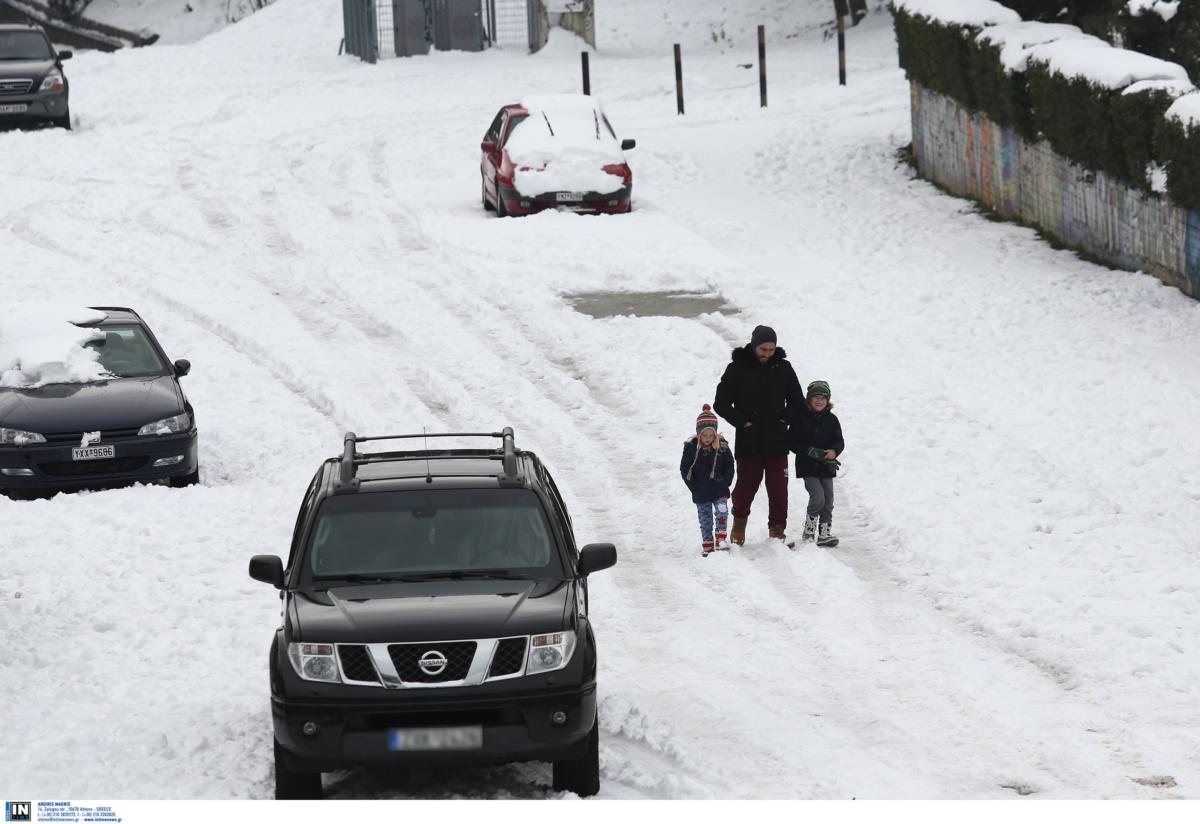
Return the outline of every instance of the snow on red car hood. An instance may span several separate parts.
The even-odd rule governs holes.
[[[516,126],[505,147],[516,169],[515,186],[523,195],[534,196],[553,191],[576,191],[606,194],[619,190],[624,184],[623,176],[606,173],[603,166],[625,164],[619,140],[610,131],[599,103],[591,97],[582,95],[541,95],[523,99],[521,103],[529,113],[529,117]]]

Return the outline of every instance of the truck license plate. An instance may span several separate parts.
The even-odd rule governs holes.
[[[73,460],[78,461],[105,459],[114,457],[114,446],[109,445],[78,448],[72,448]]]
[[[470,749],[478,749],[482,747],[482,726],[476,726],[390,729],[389,734],[389,748],[393,751],[463,750]]]

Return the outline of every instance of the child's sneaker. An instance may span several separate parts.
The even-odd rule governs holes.
[[[819,534],[816,542],[818,546],[825,547],[834,547],[838,545],[839,539],[831,533],[831,522],[822,522],[819,527]]]
[[[815,539],[817,533],[819,516],[814,516],[810,517],[806,517],[802,535],[802,540],[807,541]]]
[[[702,542],[702,556],[706,556],[715,550],[715,546],[713,540],[706,540]]]

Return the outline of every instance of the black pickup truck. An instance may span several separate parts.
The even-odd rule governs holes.
[[[320,798],[322,772],[352,767],[551,761],[554,789],[592,796],[599,791],[596,645],[588,615],[588,575],[616,564],[613,544],[576,545],[569,514],[551,476],[534,453],[516,450],[511,428],[498,432],[435,436],[500,438],[501,448],[359,453],[358,443],[435,435],[345,438],[343,455],[324,461],[310,484],[297,518],[287,565],[277,556],[258,555],[250,561],[250,576],[281,589],[282,615],[269,655],[277,798]]]

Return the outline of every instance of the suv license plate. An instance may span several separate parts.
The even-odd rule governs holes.
[[[584,198],[584,194],[579,192],[557,192],[556,197],[558,202],[581,202]]]
[[[0,105],[0,114],[9,114],[26,113],[28,110],[28,104],[7,104],[5,105]]]
[[[393,751],[462,750],[471,749],[478,749],[482,747],[482,727],[477,725],[473,726],[453,727],[392,729],[389,732],[389,748]]]
[[[114,457],[114,446],[110,445],[99,446],[80,448],[72,448],[73,460],[78,461],[105,459]]]

